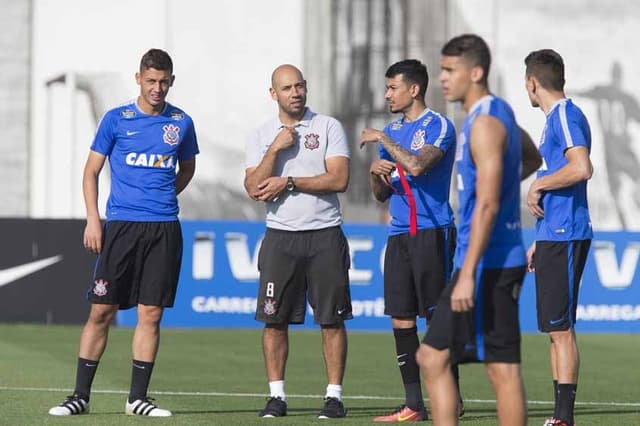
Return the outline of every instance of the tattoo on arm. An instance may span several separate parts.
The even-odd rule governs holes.
[[[370,183],[373,194],[377,201],[382,202],[386,201],[390,197],[391,193],[391,188],[385,184],[383,182],[381,177],[372,173],[370,175]]]
[[[444,155],[440,149],[432,145],[426,145],[416,154],[411,153],[385,135],[381,142],[386,151],[392,156],[394,160],[401,164],[408,173],[414,176],[420,175],[435,165]]]

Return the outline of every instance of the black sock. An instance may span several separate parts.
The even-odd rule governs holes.
[[[96,372],[99,361],[90,360],[78,357],[76,383],[74,393],[84,400],[88,402],[90,397],[91,386]]]
[[[420,378],[420,370],[415,358],[419,346],[419,342],[417,332],[417,327],[403,329],[393,329],[396,346],[397,358],[405,390],[405,402],[407,406],[413,410],[417,411],[423,408],[424,404],[422,393]]]
[[[133,360],[132,365],[132,372],[131,387],[129,397],[129,404],[139,399],[146,397],[149,384],[154,364],[153,362],[149,362]]]
[[[558,382],[557,380],[553,380],[554,398],[554,418],[557,418],[558,414]]]
[[[459,379],[459,371],[458,364],[452,364],[451,366],[451,370],[453,375],[457,391],[458,391],[458,400],[462,402],[462,398],[460,390]]]
[[[566,422],[570,425],[574,425],[574,420],[573,418],[577,384],[562,384],[558,383],[558,409],[557,418],[558,418]]]

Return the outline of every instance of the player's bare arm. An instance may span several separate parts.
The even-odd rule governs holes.
[[[303,192],[319,194],[325,193],[342,192],[346,190],[349,179],[349,159],[346,157],[332,157],[325,160],[326,172],[320,175],[309,177],[293,177],[295,188],[295,192]],[[259,183],[253,198],[260,201],[269,202],[276,201],[286,190],[288,181],[288,177],[282,176],[271,176]]]
[[[83,192],[85,204],[87,221],[84,233],[83,240],[84,247],[91,252],[98,254],[101,252],[102,244],[102,223],[101,225],[98,204],[98,183],[99,175],[105,162],[106,157],[98,152],[91,150],[86,161],[83,176]]]
[[[259,165],[255,167],[247,168],[245,174],[244,186],[249,196],[255,200],[261,200],[259,185],[264,182],[267,178],[272,177],[278,153],[291,147],[297,142],[297,131],[292,127],[283,127],[274,140],[263,157]]]
[[[396,167],[395,163],[382,159],[378,159],[373,161],[370,167],[370,185],[375,198],[380,202],[386,201],[391,196],[391,187],[390,176]]]
[[[528,249],[526,254],[527,260],[527,271],[530,272],[535,272],[535,266],[534,262],[536,246],[536,242],[534,241]]]
[[[325,164],[326,172],[317,176],[309,177],[294,177],[296,192],[300,192],[320,194],[325,193],[340,193],[346,191],[349,181],[349,169],[350,161],[348,157],[340,156],[334,156],[325,159]]]
[[[593,168],[587,148],[583,146],[576,146],[565,150],[565,156],[567,163],[565,166],[553,173],[535,180],[532,184],[527,195],[527,206],[532,215],[539,217],[544,217],[544,212],[539,203],[544,191],[559,189],[574,185],[579,182],[587,180],[591,178],[593,172]]]
[[[476,118],[471,130],[470,145],[471,154],[476,166],[476,204],[472,218],[468,250],[451,296],[452,310],[458,312],[472,310],[474,303],[475,275],[478,263],[486,248],[499,210],[501,185],[503,173],[503,158],[506,145],[506,130],[500,121],[493,117],[484,115]]]
[[[369,128],[365,128],[362,133],[360,140],[360,146],[362,147],[367,143],[371,143],[380,142],[388,153],[412,176],[419,176],[432,167],[442,158],[444,154],[442,150],[431,145],[425,145],[417,154],[413,154],[402,147],[390,138],[382,131]]]
[[[176,195],[180,194],[187,186],[193,177],[195,172],[196,166],[196,161],[195,157],[188,160],[180,160],[178,166],[178,171],[176,175],[176,181],[175,185],[176,189]]]
[[[537,170],[538,170],[542,163],[542,159],[537,148],[529,134],[524,129],[520,128],[522,153],[522,163],[521,180],[524,180]]]
[[[267,202],[272,202],[277,201],[281,193],[285,191],[287,183],[288,177],[275,176],[271,176],[259,183],[256,191],[252,196],[255,200]]]

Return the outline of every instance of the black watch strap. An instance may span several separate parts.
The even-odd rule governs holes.
[[[286,189],[290,192],[295,191],[296,187],[294,178],[290,176],[288,176],[287,179]]]

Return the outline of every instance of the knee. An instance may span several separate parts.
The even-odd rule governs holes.
[[[321,331],[323,335],[330,336],[334,336],[341,335],[346,333],[346,328],[343,322],[338,324],[325,325],[321,325]]]
[[[267,333],[276,333],[274,334],[282,333],[286,333],[288,330],[288,324],[286,323],[282,323],[278,324],[265,324],[264,328],[264,332]]]
[[[502,375],[500,369],[495,366],[497,365],[493,364],[488,364],[487,363],[486,368],[487,375],[491,383],[499,383]]]
[[[502,363],[487,363],[486,368],[487,374],[491,382],[495,385],[510,383],[514,383],[518,382],[520,375],[520,364]]]
[[[549,333],[550,340],[552,344],[560,344],[558,345],[568,344],[572,343],[575,339],[575,335],[573,329],[568,329],[570,330],[554,331]]]
[[[283,323],[281,324],[265,324],[263,331],[263,336],[268,339],[275,338],[282,338],[288,336],[288,324]]]
[[[138,324],[146,325],[151,326],[157,326],[160,322],[162,318],[163,308],[158,306],[142,306],[142,305],[138,307]]]
[[[410,329],[416,327],[416,319],[414,316],[413,318],[407,317],[393,317],[391,318],[392,326],[395,329]]]
[[[425,344],[421,344],[416,354],[416,361],[426,376],[444,371],[448,368],[449,364],[448,351],[442,350],[438,350]]]
[[[87,323],[94,326],[99,327],[108,327],[113,320],[117,311],[117,305],[101,305],[93,304],[91,309]]]

